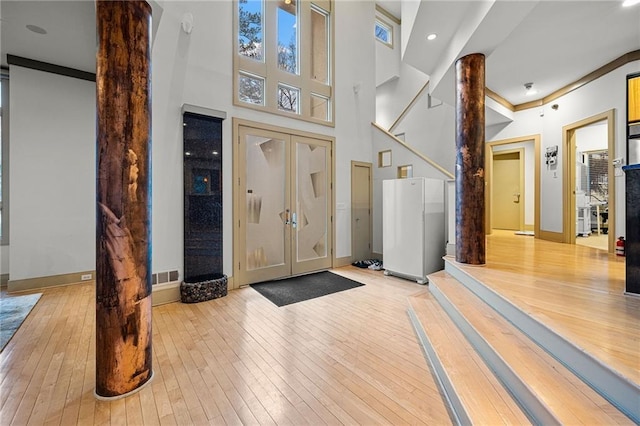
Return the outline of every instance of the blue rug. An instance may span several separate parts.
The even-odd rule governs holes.
[[[19,296],[10,296],[3,292],[0,301],[0,353],[8,343],[42,295],[41,293]]]

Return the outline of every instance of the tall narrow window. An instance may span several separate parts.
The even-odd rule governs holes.
[[[239,9],[238,47],[238,53],[244,56],[257,60],[262,61],[264,57],[263,28],[263,0],[238,0]]]
[[[277,15],[278,47],[278,68],[284,71],[294,74],[298,74],[298,40],[297,33],[298,19],[297,21],[298,12],[297,12],[299,1],[279,2]]]
[[[311,60],[312,64],[311,68],[313,80],[323,83],[329,83],[328,79],[329,73],[329,50],[328,27],[328,17],[326,12],[316,7],[312,7],[311,12],[311,39],[312,51]]]
[[[235,45],[234,64],[234,105],[263,110],[276,114],[299,118],[318,123],[331,125],[333,120],[333,83],[332,0],[236,0],[236,8],[234,16]]]

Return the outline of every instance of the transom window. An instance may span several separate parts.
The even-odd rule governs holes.
[[[374,33],[377,40],[392,47],[393,43],[393,30],[392,26],[378,18],[376,18],[375,25],[375,31]]]
[[[235,39],[234,72],[234,103],[241,106],[266,110],[273,113],[290,116],[324,124],[333,124],[333,84],[332,61],[333,57],[331,0],[237,0],[234,18]]]

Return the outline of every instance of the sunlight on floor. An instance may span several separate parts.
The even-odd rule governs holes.
[[[608,250],[608,235],[604,234],[598,235],[594,233],[589,236],[585,237],[577,236],[576,239],[576,244],[579,245],[586,246],[603,250]]]

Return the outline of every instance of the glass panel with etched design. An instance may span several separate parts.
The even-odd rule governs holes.
[[[296,261],[302,261],[327,257],[328,208],[327,167],[327,147],[299,142],[296,145],[296,191],[295,195],[296,227]]]
[[[247,271],[285,264],[285,220],[286,208],[285,185],[285,140],[252,135],[248,135],[246,141],[246,253]]]

